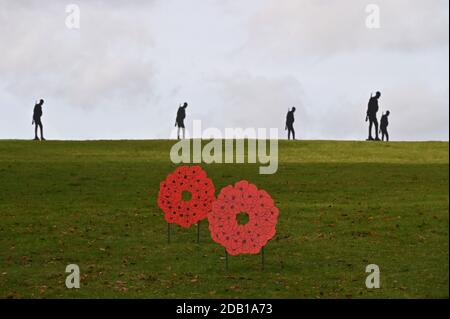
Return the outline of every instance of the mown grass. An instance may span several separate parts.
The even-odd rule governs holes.
[[[448,298],[449,225],[448,178],[448,143],[380,143],[313,141],[279,142],[280,160],[278,172],[274,175],[258,175],[259,164],[224,164],[202,165],[215,184],[217,192],[223,187],[245,178],[271,194],[280,210],[276,237],[265,247],[265,271],[260,270],[260,256],[229,257],[229,270],[225,270],[224,249],[210,239],[206,220],[201,223],[201,244],[196,244],[196,228],[184,229],[173,227],[171,244],[167,244],[167,227],[157,203],[159,184],[176,166],[169,161],[169,152],[174,141],[114,141],[62,142],[0,141],[0,298],[7,298],[321,298]],[[65,267],[72,263],[79,264],[82,276],[81,289],[68,290],[65,286]],[[381,290],[368,290],[365,286],[365,266],[376,263],[381,268]]]

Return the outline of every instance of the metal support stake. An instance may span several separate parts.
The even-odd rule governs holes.
[[[228,254],[225,248],[225,267],[227,271],[228,269]]]
[[[264,246],[261,250],[261,266],[263,272],[265,267],[264,251]]]
[[[169,245],[170,243],[170,238],[171,232],[170,223],[168,223],[167,234],[167,239]]]
[[[200,242],[200,222],[201,222],[200,220],[197,224],[197,244],[201,243]]]

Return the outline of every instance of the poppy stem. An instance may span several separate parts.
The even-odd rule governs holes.
[[[200,222],[201,222],[200,220],[197,224],[197,244],[201,243],[200,242]]]
[[[228,272],[228,254],[225,248],[225,267]]]
[[[170,243],[170,238],[171,232],[170,223],[168,223],[167,234],[167,239],[169,245]]]
[[[262,270],[263,272],[265,267],[264,250],[264,246],[261,250],[261,264]]]

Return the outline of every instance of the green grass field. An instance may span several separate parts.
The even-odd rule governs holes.
[[[157,204],[158,185],[176,166],[169,161],[169,150],[174,141],[124,141],[64,142],[0,141],[0,298],[337,298],[449,298],[449,161],[448,143],[391,143],[304,141],[293,142],[279,141],[280,160],[279,169],[275,175],[258,175],[259,164],[226,164],[202,165],[215,184],[217,194],[222,187],[245,178],[269,192],[275,200],[280,211],[277,235],[265,248],[265,271],[260,270],[260,256],[229,257],[229,270],[225,271],[224,248],[211,241],[206,220],[201,223],[201,243],[196,242],[196,228],[184,229],[173,227],[172,242],[167,244],[167,225]],[[81,271],[81,288],[69,290],[65,286],[65,266],[72,263],[79,264]],[[378,264],[381,271],[381,289],[369,290],[365,287],[366,265]]]

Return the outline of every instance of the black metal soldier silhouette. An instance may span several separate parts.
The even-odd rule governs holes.
[[[369,136],[367,140],[370,141],[377,140],[375,141],[380,141],[378,134],[378,124],[377,113],[379,109],[378,101],[381,96],[381,92],[376,92],[376,95],[371,97],[369,101],[368,106],[366,118],[366,122],[369,121]],[[372,134],[372,127],[375,126],[375,135],[376,135],[375,139],[373,139]]]
[[[389,141],[389,134],[387,130],[387,128],[389,124],[388,118],[390,114],[390,111],[388,111],[383,115],[382,116],[380,122],[380,132],[382,135],[382,141],[384,141],[386,137],[386,142],[387,141]]]
[[[286,118],[286,125],[285,130],[288,130],[288,140],[292,139],[291,138],[291,133],[292,135],[293,140],[295,140],[295,131],[293,125],[295,121],[294,114],[296,110],[296,108],[294,107],[289,111],[288,112]]]
[[[178,127],[177,136],[178,139],[180,139],[180,129],[182,129],[183,137],[184,140],[185,138],[185,129],[184,120],[186,116],[186,108],[188,107],[188,103],[186,101],[182,107],[180,104],[179,110],[178,108],[176,119],[175,126]]]
[[[35,125],[35,136],[34,140],[39,140],[38,135],[38,127],[40,128],[40,132],[41,140],[45,140],[44,136],[43,135],[43,127],[41,119],[43,113],[42,108],[43,103],[44,105],[44,100],[42,99],[37,103],[35,104],[33,112],[33,116],[32,125]]]

